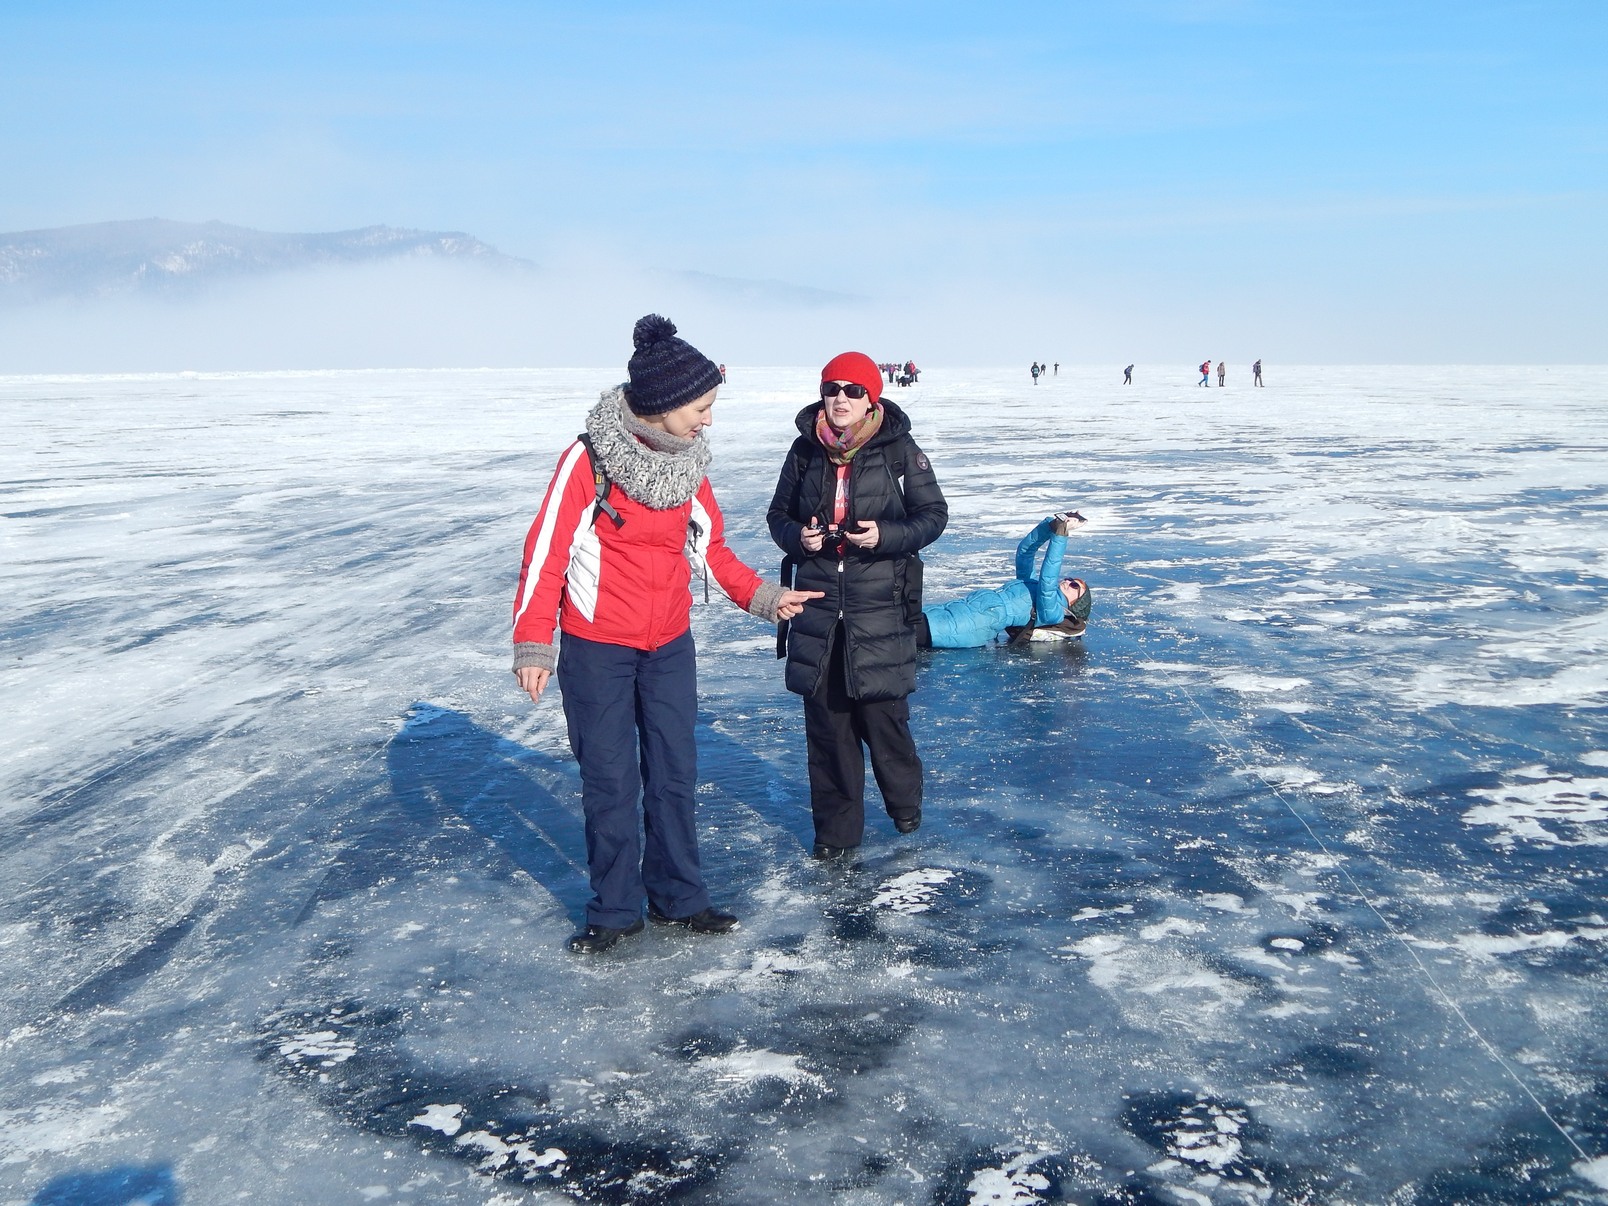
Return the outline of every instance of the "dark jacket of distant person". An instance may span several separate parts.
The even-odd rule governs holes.
[[[943,533],[949,511],[929,461],[910,435],[911,421],[899,406],[883,398],[886,416],[879,432],[850,462],[848,528],[870,519],[880,524],[881,540],[869,551],[829,537],[818,554],[805,553],[800,533],[814,518],[826,523],[833,513],[836,470],[814,433],[819,402],[802,408],[795,420],[799,433],[786,458],[767,514],[771,535],[796,565],[795,588],[804,591],[823,591],[825,598],[811,600],[789,626],[785,683],[790,692],[813,695],[825,670],[832,628],[841,621],[846,645],[846,680],[851,697],[865,701],[903,698],[915,690],[916,639],[914,625],[919,616],[922,563],[916,554]]]

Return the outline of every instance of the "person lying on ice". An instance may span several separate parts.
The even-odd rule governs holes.
[[[1081,637],[1093,603],[1086,583],[1079,579],[1059,577],[1068,534],[1087,521],[1075,511],[1047,516],[1019,543],[1016,554],[1016,579],[1000,588],[979,590],[957,600],[924,608],[916,629],[919,647],[948,648],[979,647],[991,643],[1002,630],[1008,631],[1012,643]],[[1044,558],[1038,574],[1033,574],[1039,548],[1044,547]]]

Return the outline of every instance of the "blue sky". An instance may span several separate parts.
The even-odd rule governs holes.
[[[10,3],[0,9],[9,62],[0,80],[0,230],[148,216],[225,221],[275,230],[335,230],[377,223],[467,231],[511,253],[574,272],[689,271],[802,285],[870,300],[842,322],[1000,362],[1041,355],[1069,361],[1256,354],[1320,361],[1600,361],[1608,358],[1608,35],[1608,4],[1223,0],[974,4],[358,4]]]

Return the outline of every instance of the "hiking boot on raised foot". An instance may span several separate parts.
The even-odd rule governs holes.
[[[812,848],[812,857],[818,860],[832,860],[850,857],[859,851],[857,846],[840,847],[817,843]]]
[[[623,928],[616,928],[587,923],[584,929],[567,940],[566,947],[571,953],[599,954],[612,948],[624,937],[641,933],[645,923],[639,918],[634,923]]]
[[[708,934],[724,934],[738,928],[740,923],[736,916],[708,906],[699,912],[684,918],[675,918],[665,915],[650,903],[648,913],[649,917],[655,924],[664,926],[675,925],[683,926],[695,933]]]
[[[922,824],[922,813],[918,811],[912,815],[902,818],[892,818],[897,832],[907,835],[916,832]]]

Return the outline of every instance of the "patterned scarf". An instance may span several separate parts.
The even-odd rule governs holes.
[[[815,426],[816,437],[826,451],[829,460],[836,465],[848,464],[881,428],[885,412],[880,406],[874,405],[863,419],[840,432],[835,429],[828,420],[824,405],[818,414]]]

